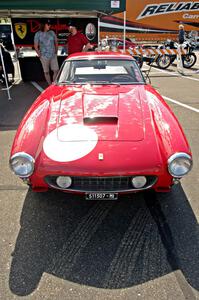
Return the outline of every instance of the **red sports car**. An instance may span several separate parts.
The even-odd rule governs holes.
[[[181,127],[173,113],[160,95],[149,85],[145,81],[134,59],[130,56],[122,54],[109,52],[90,52],[71,55],[63,64],[56,82],[49,87],[38,97],[24,117],[17,131],[11,151],[10,166],[14,173],[30,185],[33,191],[46,191],[52,188],[67,192],[84,193],[87,199],[117,199],[119,193],[130,193],[148,189],[152,189],[158,192],[170,190],[173,184],[189,172],[192,166],[192,158],[190,148]]]
[[[113,46],[117,47],[119,49],[123,49],[124,42],[123,39],[117,38],[109,38],[108,37],[107,42],[110,47]],[[125,47],[126,49],[133,48],[134,48],[138,46],[139,45],[135,43],[128,40],[126,40],[125,43]]]

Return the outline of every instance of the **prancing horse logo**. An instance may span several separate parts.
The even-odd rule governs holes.
[[[16,33],[20,39],[24,39],[25,35],[26,37],[27,31],[27,24],[25,23],[15,23],[15,29]]]

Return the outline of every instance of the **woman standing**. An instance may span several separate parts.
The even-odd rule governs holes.
[[[40,60],[41,61],[44,72],[45,78],[49,85],[51,84],[50,72],[50,68],[53,72],[53,81],[54,81],[59,69],[57,57],[57,53],[58,47],[57,38],[54,32],[55,31],[50,30],[51,25],[49,20],[45,20],[41,22],[40,29],[35,35],[34,40],[34,47]]]

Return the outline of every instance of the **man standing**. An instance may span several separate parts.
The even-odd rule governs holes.
[[[87,51],[88,49],[92,49],[92,46],[87,39],[84,34],[81,33],[77,31],[77,26],[74,21],[70,21],[68,25],[69,25],[68,31],[69,29],[70,34],[68,37],[68,42],[67,40],[68,48],[68,55],[78,52]]]
[[[182,53],[182,48],[183,48],[182,44],[184,43],[185,37],[184,27],[181,23],[179,26],[178,40],[179,44],[178,48],[177,63],[177,69],[180,74],[185,75],[184,72],[183,68]]]
[[[49,85],[51,84],[50,72],[50,68],[53,72],[53,81],[54,81],[59,69],[57,58],[57,53],[58,47],[57,38],[54,32],[55,31],[50,30],[50,28],[51,24],[50,24],[49,20],[43,20],[41,23],[40,27],[40,31],[39,31],[35,34],[34,41],[34,47],[40,60],[41,61],[44,72],[45,78]]]
[[[181,23],[179,26],[179,35],[178,33],[179,44],[183,44],[184,42],[185,36],[184,27]]]

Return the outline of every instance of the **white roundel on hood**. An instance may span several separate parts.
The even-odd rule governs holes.
[[[58,128],[54,130],[46,136],[43,144],[43,148],[44,152],[48,157],[54,161],[61,162],[68,162],[76,160],[81,158],[85,156],[91,152],[95,147],[98,141],[98,137],[95,131],[88,127],[81,125],[65,125]],[[59,139],[58,137],[59,134]]]

